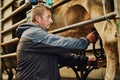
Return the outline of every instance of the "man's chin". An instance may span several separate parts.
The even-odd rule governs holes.
[[[50,27],[46,27],[47,31]]]

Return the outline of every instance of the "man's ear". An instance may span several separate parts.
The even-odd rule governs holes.
[[[41,21],[41,17],[37,15],[36,14],[35,19],[37,22]]]

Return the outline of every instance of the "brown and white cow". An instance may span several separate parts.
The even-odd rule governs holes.
[[[108,20],[103,21],[93,24],[81,26],[82,27],[78,28],[66,31],[67,32],[63,32],[59,35],[67,36],[76,37],[86,36],[91,30],[91,26],[92,27],[94,26],[100,35],[101,39],[102,38],[104,50],[105,50],[107,61],[107,65],[106,69],[105,80],[109,80],[120,79],[120,72],[118,64],[119,58],[117,43],[117,32],[116,21],[117,20],[113,19],[109,21],[106,21]],[[103,16],[103,9],[102,0],[73,0],[59,7],[54,10],[54,24],[53,24],[51,29],[55,29],[69,25],[79,22],[94,18],[98,17]],[[113,11],[113,7],[112,9],[113,4],[110,4],[115,0],[105,0],[106,13]],[[60,1],[62,0],[54,0],[54,3]]]

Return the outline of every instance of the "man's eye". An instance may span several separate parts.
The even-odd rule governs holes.
[[[50,16],[46,17],[49,18],[50,18]]]
[[[47,15],[47,18],[51,18],[50,14],[48,17]]]

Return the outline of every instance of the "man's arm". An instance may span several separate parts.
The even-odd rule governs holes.
[[[46,31],[40,30],[35,30],[34,32],[30,32],[29,35],[27,30],[26,33],[27,35],[22,36],[25,37],[33,41],[35,45],[33,46],[35,50],[36,51],[46,53],[54,53],[52,54],[56,53],[54,54],[61,53],[65,53],[74,52],[78,52],[78,51],[86,49],[89,44],[89,37],[87,38],[83,38],[83,37],[75,39],[77,38],[75,38],[67,37],[67,38],[60,36],[52,34],[47,33]],[[93,35],[93,33],[89,34],[92,35]]]

